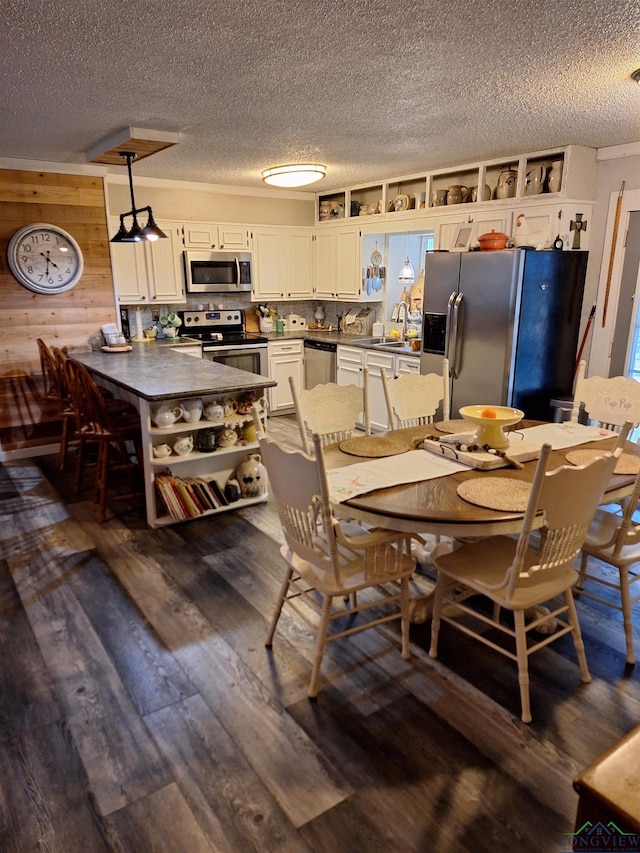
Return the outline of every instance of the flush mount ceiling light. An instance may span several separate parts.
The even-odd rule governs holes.
[[[638,69],[632,73],[631,77],[636,83],[640,84],[640,69]]]
[[[269,168],[262,172],[262,178],[268,184],[280,187],[295,187],[307,185],[319,180],[325,176],[327,166],[319,164],[289,164]]]
[[[135,152],[120,152],[121,157],[126,158],[132,207],[130,211],[120,214],[120,226],[118,232],[111,238],[111,242],[129,242],[154,241],[160,238],[168,237],[156,224],[153,218],[151,206],[136,208],[135,203],[131,167],[131,163],[137,156]],[[138,222],[137,214],[147,212],[148,216],[146,227],[141,228]],[[132,224],[128,231],[123,221],[128,217],[132,217]]]

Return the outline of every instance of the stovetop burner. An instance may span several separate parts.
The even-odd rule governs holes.
[[[238,346],[262,343],[267,344],[267,338],[245,331],[245,321],[243,309],[221,309],[212,311],[188,311],[180,312],[183,323],[180,331],[185,335],[200,341],[209,346],[233,345]]]

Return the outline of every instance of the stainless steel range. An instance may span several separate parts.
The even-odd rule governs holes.
[[[183,322],[181,332],[188,337],[202,341],[203,358],[264,376],[268,376],[268,344],[266,338],[245,330],[245,318],[243,309],[221,309],[210,311],[189,311],[179,312]]]

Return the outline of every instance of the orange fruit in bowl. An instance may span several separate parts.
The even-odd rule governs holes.
[[[481,413],[481,417],[486,418],[494,419],[497,417],[497,413],[494,408],[489,407],[485,407]]]

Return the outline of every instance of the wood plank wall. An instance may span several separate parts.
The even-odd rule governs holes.
[[[2,332],[0,340],[0,377],[14,371],[40,372],[36,339],[41,336],[50,346],[86,344],[91,336],[96,335],[104,323],[115,322],[116,311],[108,242],[103,179],[98,177],[0,169],[0,296]],[[72,290],[56,295],[36,294],[21,285],[13,276],[7,263],[7,246],[12,235],[21,227],[33,223],[48,223],[60,226],[73,235],[81,247],[84,258],[84,272],[78,284]]]
[[[0,312],[2,331],[0,337],[0,452],[45,443],[52,429],[43,429],[43,410],[37,397],[41,371],[36,340],[40,337],[49,345],[86,345],[91,337],[99,334],[101,325],[117,318],[108,242],[103,179],[99,177],[16,170],[0,170]],[[84,267],[82,278],[72,290],[56,295],[35,294],[19,283],[11,273],[7,259],[7,249],[10,238],[20,228],[31,223],[48,223],[62,227],[74,236],[83,251]]]

